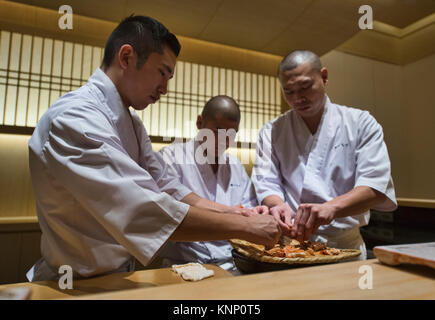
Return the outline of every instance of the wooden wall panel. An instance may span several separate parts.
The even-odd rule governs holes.
[[[19,278],[20,251],[21,245],[21,235],[18,233],[0,233],[0,256],[2,260],[0,264],[0,284],[15,282],[17,282]]]
[[[40,245],[41,245],[41,231],[34,231],[32,232],[25,232],[21,234],[21,241],[20,256],[18,272],[18,278],[17,282],[27,282],[26,274],[30,269],[41,257]]]
[[[19,135],[0,134],[0,153],[1,151],[0,161],[0,217],[17,217],[34,216],[36,214],[33,190],[31,185],[30,174],[28,163],[28,155],[27,142],[30,136]]]
[[[409,175],[409,189],[407,195],[410,198],[420,198],[435,199],[435,96],[434,83],[435,55],[431,56],[416,62],[405,66],[403,71],[404,93],[404,133],[407,143],[407,156]]]

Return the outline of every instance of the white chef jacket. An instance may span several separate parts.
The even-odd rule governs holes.
[[[133,112],[124,107],[116,88],[110,79],[101,69],[97,69],[86,85],[59,98],[41,118],[29,142],[29,158],[32,183],[36,198],[37,212],[42,233],[41,246],[42,259],[34,267],[28,275],[34,281],[56,278],[60,265],[70,265],[76,278],[80,278],[122,270],[131,269],[131,260],[135,257],[146,266],[185,217],[190,206],[178,201],[191,192],[170,175],[167,166],[159,154],[153,151],[150,140],[140,118]]]
[[[323,203],[348,192],[358,186],[368,186],[386,195],[386,200],[373,209],[384,211],[392,211],[397,207],[387,148],[384,142],[382,128],[369,112],[334,104],[326,97],[325,108],[317,132],[312,135],[302,118],[294,111],[290,110],[269,122],[261,129],[258,140],[256,161],[251,178],[260,204],[268,195],[279,195],[296,212],[300,203]],[[359,227],[368,225],[370,215],[368,211],[363,214],[334,219],[329,225],[319,226],[318,235],[330,240],[333,245],[345,247],[354,240],[349,239],[349,231],[360,238]],[[358,228],[358,232],[355,232],[354,228]]]
[[[209,163],[200,164],[196,161],[195,156],[199,143],[195,138],[185,143],[174,143],[160,150],[163,157],[170,166],[178,175],[181,183],[198,195],[204,198],[212,201],[230,206],[241,204],[245,207],[250,208],[257,206],[257,202],[250,178],[247,174],[244,167],[237,158],[225,153],[221,156],[220,163],[228,163],[219,165],[216,175]],[[164,258],[163,266],[174,264],[180,264],[195,261],[201,263],[209,263],[216,264],[226,270],[236,270],[231,254],[232,246],[226,241],[194,242],[181,242],[169,241],[159,253],[159,257]]]

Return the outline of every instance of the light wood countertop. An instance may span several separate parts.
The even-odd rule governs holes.
[[[435,299],[435,270],[428,267],[413,265],[406,265],[393,267],[382,264],[376,259],[363,261],[345,262],[341,263],[240,276],[234,277],[229,273],[214,265],[205,265],[215,271],[215,276],[198,282],[186,282],[168,268],[138,271],[131,273],[121,273],[88,279],[74,281],[74,290],[60,290],[56,282],[51,281],[2,285],[0,289],[26,286],[32,289],[31,299],[81,299],[98,300],[102,299],[185,300],[236,300],[323,299]],[[358,286],[362,277],[368,275],[359,270],[363,266],[372,270],[373,280],[373,289],[363,289]]]
[[[371,260],[350,262],[264,273],[240,276],[229,278],[212,279],[186,284],[175,284],[168,287],[161,287],[145,288],[86,296],[81,299],[123,299],[170,300],[231,299],[263,300],[276,299],[435,299],[435,270],[427,267],[410,265],[394,267],[381,264],[376,258]],[[373,288],[363,290],[359,288],[359,281],[365,274],[359,272],[361,266],[366,265],[373,270]]]
[[[169,268],[163,268],[161,269],[144,270],[128,273],[129,272],[118,273],[82,280],[73,280],[73,289],[69,290],[67,289],[63,290],[59,288],[58,282],[54,281],[45,281],[29,283],[30,282],[0,285],[0,290],[18,287],[27,287],[31,289],[32,293],[30,299],[35,300],[44,299],[55,299],[70,298],[100,293],[111,292],[113,293],[120,290],[136,289],[141,288],[143,289],[169,285],[186,283],[188,285],[192,283],[184,280]],[[230,273],[214,265],[205,264],[205,268],[214,270],[215,274],[213,277],[202,280],[202,282],[207,282],[214,278],[234,277]]]

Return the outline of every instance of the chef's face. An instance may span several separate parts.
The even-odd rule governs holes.
[[[137,57],[134,51],[131,55],[131,59],[125,69],[122,86],[124,94],[123,99],[125,105],[130,105],[137,110],[142,110],[150,104],[152,104],[159,100],[160,96],[166,94],[168,82],[173,76],[176,62],[176,56],[169,48],[165,47],[162,54],[155,52],[151,53],[144,64],[138,69],[137,66]]]
[[[200,130],[208,129],[213,133],[214,141],[208,141],[208,143],[213,142],[216,157],[223,153],[230,145],[235,140],[235,136],[238,130],[239,125],[239,121],[234,121],[227,119],[221,114],[216,114],[215,117],[211,117],[208,119],[203,119],[201,115],[198,116],[197,121],[197,128]],[[202,142],[205,142],[205,138]]]
[[[306,118],[314,117],[323,111],[324,105],[326,100],[325,89],[328,79],[328,73],[325,67],[319,71],[312,68],[310,63],[304,63],[293,69],[280,72],[279,77],[285,99],[287,102],[301,117]]]

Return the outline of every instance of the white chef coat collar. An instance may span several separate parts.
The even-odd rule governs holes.
[[[325,94],[326,99],[325,102],[324,108],[321,119],[318,126],[316,133],[313,135],[312,136],[311,132],[303,119],[297,112],[294,112],[298,120],[302,125],[303,128],[305,128],[307,134],[311,137],[318,137],[322,127],[322,125],[325,121],[326,116],[328,112],[329,107],[331,104],[331,102],[328,96]]]
[[[195,159],[196,151],[200,145],[199,141],[194,138],[188,142],[193,144],[194,151],[193,153],[194,161],[200,172],[204,180],[216,179],[216,183],[221,185],[225,190],[227,189],[230,181],[231,174],[231,170],[230,159],[228,154],[224,152],[218,159],[221,164],[219,165],[216,174],[214,172],[211,165],[207,163],[203,164],[199,164]]]
[[[92,75],[87,82],[98,88],[100,92],[97,92],[97,94],[102,103],[107,104],[114,115],[116,120],[122,115],[126,113],[128,109],[124,105],[122,101],[118,91],[111,79],[107,75],[101,68],[97,68],[97,69]]]
[[[326,101],[325,99],[325,104],[323,114],[322,118],[323,117],[324,117],[326,113],[327,113],[330,108],[331,104],[331,102],[328,96],[325,93]]]
[[[225,152],[224,152],[219,156],[218,161],[219,163],[223,164],[227,164],[229,163],[228,154]],[[196,151],[197,149],[200,145],[199,139],[197,134],[194,138],[189,141],[189,143],[193,143],[194,145],[194,149],[195,153],[193,154],[196,154]],[[196,160],[195,158],[195,163],[197,163]],[[206,165],[208,165],[207,163]]]
[[[331,125],[330,121],[328,120],[326,120],[328,116],[331,103],[329,97],[325,94],[326,99],[325,102],[323,113],[318,127],[316,132],[314,136],[319,137],[321,131],[324,126],[324,125],[330,127]]]

